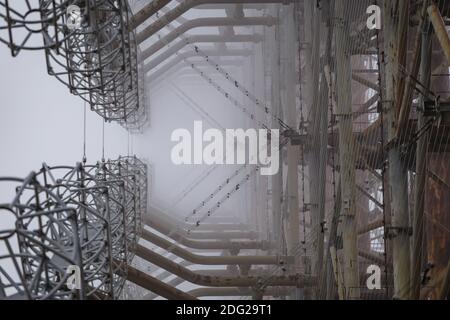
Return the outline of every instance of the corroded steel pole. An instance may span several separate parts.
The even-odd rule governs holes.
[[[449,65],[450,63],[450,41],[445,24],[437,6],[433,4],[428,7],[427,11],[434,29],[436,35],[438,39],[444,53],[447,58]]]

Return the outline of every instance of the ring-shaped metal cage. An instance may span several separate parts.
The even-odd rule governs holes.
[[[113,259],[111,249],[110,213],[107,188],[103,186],[98,186],[95,177],[86,172],[82,164],[78,163],[75,167],[65,166],[55,166],[51,167],[45,164],[37,175],[37,179],[42,182],[51,190],[58,195],[65,205],[75,210],[77,215],[78,228],[83,270],[83,281],[85,285],[87,297],[93,299],[114,299],[115,295],[113,282],[114,276]]]
[[[126,236],[127,242],[131,247],[138,242],[139,236],[138,224],[141,220],[136,218],[139,210],[139,190],[137,187],[135,176],[124,171],[118,160],[109,161],[102,163],[103,171],[106,181],[122,181],[124,189],[123,197],[124,203]],[[127,261],[129,265],[134,258],[134,254],[132,250],[127,250]]]
[[[148,168],[147,164],[135,156],[119,156],[118,161],[122,162],[125,169],[135,174],[137,184],[139,188],[140,200],[140,213],[141,215],[145,214],[147,209],[148,191]]]
[[[79,27],[74,30],[69,37],[67,37],[59,50],[45,49],[48,72],[69,87],[71,93],[82,96],[86,101],[90,101],[89,95],[92,90],[101,92],[123,72],[124,68],[123,62],[126,60],[124,23],[123,19],[124,9],[123,1],[97,0],[93,1],[82,1],[79,6],[83,18]]]
[[[114,180],[110,179],[107,180],[107,176],[104,171],[103,165],[100,161],[96,166],[84,166],[85,170],[92,176],[95,177],[97,185],[107,189],[107,198],[109,209],[109,226],[111,235],[110,246],[111,254],[113,258],[113,279],[114,297],[118,299],[125,284],[127,272],[128,244],[127,242],[125,208],[125,195],[124,182],[118,179]]]
[[[71,35],[71,31],[67,27],[67,10],[71,5],[80,3],[85,1],[75,0],[30,0],[26,1],[8,0],[0,0],[0,42],[4,43],[10,48],[12,56],[17,56],[21,50],[39,50],[52,48],[57,52],[64,41]]]
[[[0,214],[12,216],[12,226],[0,230],[0,299],[111,299],[118,299],[125,284],[128,265],[132,263],[134,255],[129,248],[133,247],[139,239],[141,224],[141,214],[146,210],[147,184],[147,166],[136,157],[121,157],[116,160],[89,165],[79,163],[74,166],[49,166],[44,164],[38,172],[30,174],[28,179],[0,178],[0,182],[12,183],[14,187],[13,200],[0,205]],[[68,267],[76,265],[80,271],[80,288],[72,291],[67,287]]]
[[[130,30],[130,22],[131,10],[126,0],[36,0],[20,1],[0,0],[0,41],[9,46],[14,57],[22,50],[45,50],[48,73],[67,86],[71,93],[79,96],[89,104],[92,110],[108,121],[116,121],[132,133],[138,133],[142,131],[148,119],[142,84],[137,56],[139,51],[134,30]],[[72,25],[73,18],[71,11],[76,8],[77,26]]]
[[[138,109],[137,103],[130,103],[136,93],[134,89],[137,85],[137,69],[136,44],[134,31],[129,31],[129,18],[131,11],[126,1],[96,0],[84,2],[80,7],[84,17],[83,22],[80,27],[67,38],[59,50],[46,49],[46,59],[49,74],[54,76],[68,87],[72,93],[79,96],[91,105],[91,109],[108,121],[119,121],[126,120],[129,115]]]
[[[84,299],[84,288],[78,291],[73,291],[68,288],[67,283],[69,276],[66,269],[69,265],[76,266],[81,270],[82,265],[77,218],[75,210],[65,205],[64,201],[45,185],[38,183],[35,173],[31,173],[26,179],[8,178],[0,178],[0,185],[9,187],[12,198],[9,202],[0,204],[0,214],[3,223],[0,232],[0,299],[26,299],[33,300],[56,299]]]
[[[129,100],[129,105],[134,107],[129,108],[133,110],[124,120],[119,121],[120,125],[132,133],[142,133],[149,121],[148,116],[148,112],[147,107],[148,103],[146,98],[145,89],[144,73],[142,69],[143,68],[142,64],[137,64],[136,68],[138,68],[136,72],[138,76],[136,80],[136,84],[133,91],[130,95]]]
[[[108,121],[117,121],[120,123],[127,122],[139,109],[138,89],[139,81],[138,75],[137,46],[134,31],[126,32],[124,39],[125,53],[124,61],[120,61],[123,67],[123,72],[105,87],[103,91],[92,90],[89,101],[92,109]],[[125,26],[128,26],[127,14]]]

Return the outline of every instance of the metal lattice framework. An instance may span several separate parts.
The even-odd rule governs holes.
[[[127,239],[129,243],[137,243],[139,239],[142,213],[145,213],[147,193],[147,166],[135,157],[120,157],[116,160],[108,160],[103,166],[106,176],[110,179],[120,179],[124,185],[124,194],[125,218]],[[128,254],[128,260],[130,263],[134,256],[131,250]]]
[[[57,50],[70,34],[66,27],[66,16],[67,8],[72,4],[80,2],[72,0],[58,0],[54,1],[46,0],[38,0],[20,1],[2,0],[0,3],[0,41],[6,44],[10,48],[12,56],[17,56],[21,50],[39,50],[47,48],[53,48]]]
[[[148,96],[145,92],[145,88],[146,84],[143,69],[143,63],[137,63],[136,65],[138,78],[137,78],[132,90],[128,95],[128,101],[131,106],[134,105],[136,106],[136,110],[128,115],[126,119],[119,121],[121,125],[132,133],[138,133],[142,132],[145,128],[149,121],[148,109],[149,108],[145,107],[149,105]]]
[[[82,289],[77,297],[66,287],[67,275],[64,269],[69,265],[82,266],[81,257],[81,249],[76,214],[76,210],[67,206],[61,198],[52,189],[42,185],[37,181],[35,173],[31,173],[26,179],[10,178],[0,178],[0,183],[11,188],[12,201],[0,205],[0,213],[6,225],[0,231],[0,299],[30,299],[34,300],[47,299],[65,299],[84,298]]]
[[[101,297],[106,296],[110,296],[114,299],[114,289],[113,282],[114,272],[112,252],[108,247],[111,242],[111,232],[109,224],[110,218],[110,211],[108,199],[108,190],[103,186],[98,186],[94,176],[85,171],[81,164],[71,167],[62,166],[50,167],[44,164],[37,177],[57,194],[66,205],[76,210],[80,245],[82,254],[83,272],[83,276],[86,284],[87,296]]]
[[[118,299],[124,286],[127,274],[127,268],[134,256],[129,249],[137,243],[141,220],[142,211],[146,209],[146,201],[141,197],[146,197],[146,165],[136,158],[129,157],[88,166],[79,163],[75,166],[49,166],[44,164],[39,172],[30,174],[27,179],[0,178],[0,182],[6,182],[18,185],[12,202],[0,205],[0,212],[12,215],[12,223],[7,228],[0,230],[0,260],[4,260],[0,272],[0,298],[51,299],[85,299]],[[68,279],[67,268],[74,265],[80,267],[82,282],[80,290],[74,291],[69,290],[66,285]]]
[[[145,213],[147,207],[148,191],[148,178],[147,171],[148,173],[148,168],[147,164],[135,156],[123,156],[118,159],[125,164],[126,169],[130,172],[135,174],[136,178],[136,182],[139,189],[139,198],[140,212]],[[138,217],[139,220],[142,217]],[[137,224],[140,225],[140,223]]]
[[[73,94],[78,95],[90,104],[92,109],[108,121],[115,120],[126,120],[129,114],[137,110],[139,105],[130,103],[130,97],[133,93],[133,87],[137,86],[136,49],[133,33],[128,31],[128,19],[129,11],[125,1],[105,1],[86,2],[80,5],[83,19],[80,27],[75,30],[72,35],[67,38],[60,50],[45,49],[49,74],[56,77],[67,86]]]
[[[91,109],[97,113],[107,121],[117,121],[125,128],[133,132],[141,132],[148,119],[143,90],[143,79],[138,77],[138,51],[134,31],[130,26],[131,11],[127,1],[98,0],[92,1],[73,0],[67,1],[29,1],[28,5],[5,0],[0,2],[0,41],[10,47],[12,55],[16,57],[21,49],[45,51],[48,73],[68,87],[71,93],[79,96],[90,105]],[[78,26],[69,28],[71,7],[76,7],[79,12]]]

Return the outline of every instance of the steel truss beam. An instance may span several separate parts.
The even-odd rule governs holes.
[[[286,4],[287,3],[292,2],[292,0],[185,0],[172,9],[166,14],[158,19],[147,27],[141,32],[137,38],[138,45],[140,44],[160,30],[169,24],[182,15],[182,14],[195,7],[204,4],[229,4],[244,3],[248,4],[253,3],[282,3]]]
[[[315,283],[315,278],[301,275],[279,276],[270,276],[265,279],[264,276],[259,277],[249,276],[225,277],[227,276],[207,276],[199,274],[179,265],[171,260],[164,257],[148,249],[141,245],[137,245],[133,249],[138,256],[192,283],[203,286],[224,287],[253,287],[259,285],[265,284],[265,286],[286,286],[299,287],[310,286]]]
[[[144,65],[144,72],[146,73],[150,71],[166,60],[170,57],[175,54],[186,46],[190,44],[197,43],[224,43],[228,42],[241,43],[250,42],[257,43],[262,41],[262,35],[236,35],[232,36],[210,35],[196,35],[194,36],[190,36],[178,42],[172,46],[167,50],[156,57]]]
[[[247,17],[245,18],[200,18],[188,21],[176,28],[168,34],[160,39],[149,47],[143,50],[140,57],[142,62],[166,46],[189,30],[194,28],[201,27],[237,26],[273,26],[277,20],[272,17]]]
[[[207,265],[247,265],[245,266],[254,265],[278,265],[282,266],[293,262],[292,257],[272,256],[205,256],[194,254],[187,250],[149,231],[145,230],[142,233],[142,238],[184,259],[196,264]]]

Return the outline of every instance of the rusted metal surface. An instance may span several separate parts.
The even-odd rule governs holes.
[[[447,32],[445,24],[437,6],[434,4],[428,7],[427,11],[434,29],[437,37],[444,53],[448,61],[447,65],[450,65],[450,39]]]
[[[431,279],[438,278],[440,274],[444,271],[447,266],[450,256],[450,197],[450,172],[448,164],[450,163],[450,153],[444,153],[438,154],[434,153],[429,156],[429,171],[433,172],[433,177],[429,175],[426,188],[425,205],[427,242],[428,262],[433,265],[430,275]],[[439,281],[429,294],[428,298],[436,298],[439,291]]]

